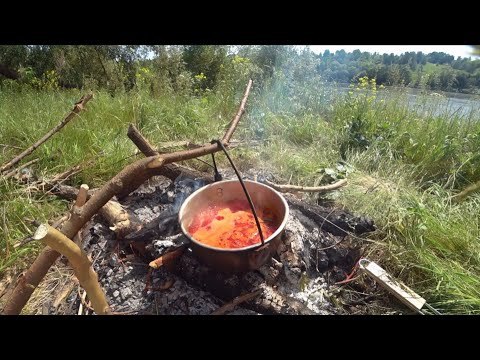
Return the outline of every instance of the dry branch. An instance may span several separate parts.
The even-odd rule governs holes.
[[[166,164],[161,170],[159,174],[165,176],[173,181],[182,174],[187,177],[195,179],[198,178],[203,178],[209,183],[213,181],[211,178],[205,179],[203,173],[181,166],[177,164]],[[127,135],[143,154],[148,157],[152,156],[161,155],[139,131],[134,124],[130,124],[127,133]]]
[[[19,150],[23,150],[23,148],[20,148],[22,147],[6,144],[0,143],[0,146],[8,148],[11,148]]]
[[[14,166],[24,158],[29,155],[37,148],[45,142],[57,132],[63,128],[69,122],[83,109],[85,105],[93,96],[93,94],[89,94],[82,97],[74,106],[70,113],[56,126],[30,147],[24,151],[16,157],[10,161],[4,164],[0,168],[0,173],[2,173],[7,170],[8,170]]]
[[[160,257],[150,262],[149,265],[151,268],[156,269],[160,268],[160,267],[173,261],[179,257],[183,254],[187,247],[187,245],[183,245],[171,251],[166,253]]]
[[[313,187],[308,187],[292,185],[281,185],[273,183],[265,179],[265,182],[270,186],[276,190],[280,192],[289,192],[293,191],[308,192],[321,192],[333,190],[337,189],[346,185],[348,180],[344,179],[340,180],[332,184],[327,185],[323,186]]]
[[[76,244],[59,231],[46,224],[41,224],[32,238],[39,240],[53,249],[64,255],[69,261],[80,284],[85,290],[89,298],[96,313],[101,315],[108,314],[110,310],[104,293],[98,282],[98,274],[93,270],[92,263],[88,258],[86,253],[79,248]]]
[[[473,193],[479,190],[480,190],[480,181],[470,185],[459,193],[451,197],[451,201],[454,203],[460,203],[466,198]]]
[[[37,158],[30,161],[29,161],[18,168],[11,171],[5,174],[5,178],[9,178],[20,172],[24,169],[33,164],[39,161],[40,159]]]
[[[138,160],[127,166],[95,193],[78,212],[73,214],[67,222],[62,226],[61,231],[66,237],[72,239],[77,232],[115,195],[120,198],[127,195],[136,189],[144,182],[153,176],[161,174],[162,166],[176,161],[187,160],[222,150],[217,144],[205,144],[201,148],[158,156],[153,156]],[[46,247],[41,252],[14,290],[4,309],[4,314],[19,314],[33,292],[45,275],[50,267],[60,255],[57,251]],[[251,88],[252,82],[250,79],[241,102],[240,107],[224,137],[226,147],[241,117],[245,110],[245,104]]]
[[[231,302],[224,305],[215,311],[210,314],[213,315],[223,315],[227,312],[233,311],[235,307],[242,303],[250,300],[258,296],[262,293],[263,289],[261,289],[256,290],[256,291],[239,296],[232,300]]]

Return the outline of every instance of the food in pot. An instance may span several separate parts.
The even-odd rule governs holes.
[[[240,248],[261,243],[259,232],[251,209],[247,200],[234,200],[221,204],[211,205],[196,215],[188,229],[190,235],[198,241],[213,247],[222,248]],[[269,237],[278,229],[278,220],[272,210],[267,207],[262,208],[256,205],[256,211],[261,227],[264,240]]]

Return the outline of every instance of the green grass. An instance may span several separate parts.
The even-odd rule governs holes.
[[[347,175],[350,184],[331,196],[352,211],[373,218],[379,228],[370,238],[375,241],[369,247],[369,256],[405,282],[445,313],[480,313],[480,197],[476,194],[461,204],[452,204],[448,198],[480,178],[480,120],[478,111],[463,116],[450,112],[434,115],[439,99],[424,95],[416,112],[407,107],[405,92],[389,90],[389,95],[383,102],[375,86],[364,80],[351,94],[344,95],[314,79],[296,83],[277,76],[262,92],[254,90],[249,100],[246,113],[234,138],[261,140],[255,147],[238,147],[231,154],[244,168],[253,167],[275,175],[281,181],[310,186],[327,183]],[[95,163],[73,179],[73,184],[87,183],[92,187],[100,185],[133,159],[136,149],[126,136],[128,124],[134,122],[152,143],[177,140],[190,140],[201,143],[222,135],[238,104],[239,95],[210,92],[198,97],[167,95],[154,97],[143,91],[114,95],[100,91],[80,115],[27,159],[40,158],[34,169],[43,176],[55,174],[85,160],[95,159]],[[40,92],[28,90],[17,92],[3,89],[0,93],[0,143],[26,148],[61,119],[82,95],[80,91]],[[0,185],[1,214],[0,273],[13,264],[23,268],[37,249],[35,245],[15,250],[12,245],[32,231],[24,218],[52,219],[66,211],[68,203],[36,193],[27,194],[22,187],[4,179]],[[14,156],[19,150],[3,147],[2,162]]]

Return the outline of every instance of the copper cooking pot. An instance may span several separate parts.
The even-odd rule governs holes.
[[[256,209],[260,209],[266,204],[272,209],[280,223],[278,229],[269,237],[264,240],[264,246],[260,243],[246,247],[230,249],[213,247],[196,240],[187,230],[191,224],[196,214],[216,203],[240,199],[245,201],[246,197],[239,180],[227,180],[213,183],[201,188],[190,195],[181,206],[179,213],[179,223],[184,234],[190,239],[192,251],[203,263],[225,273],[238,273],[257,269],[266,263],[273,255],[285,234],[285,226],[288,218],[289,208],[287,203],[283,196],[269,186],[256,182],[243,180]]]

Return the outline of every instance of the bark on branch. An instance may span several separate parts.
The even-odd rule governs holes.
[[[194,179],[199,178],[204,178],[209,184],[214,179],[205,179],[203,173],[181,166],[177,164],[167,164],[161,169],[159,175],[165,176],[173,181],[178,177],[183,174],[184,176],[189,177]],[[128,130],[127,135],[142,153],[147,157],[152,156],[161,155],[140,132],[134,124],[130,124]]]
[[[162,155],[148,157],[137,161],[127,166],[110,180],[89,199],[79,212],[72,214],[71,218],[62,226],[61,231],[65,236],[71,239],[85,224],[94,215],[114,196],[121,197],[125,196],[137,188],[144,182],[153,176],[161,174],[162,166],[176,161],[187,160],[222,150],[217,144],[206,144],[197,149]],[[50,267],[61,254],[47,246],[39,255],[14,290],[4,309],[4,314],[19,314],[33,292],[45,275]],[[231,123],[223,139],[226,147],[237,126],[241,116],[245,110],[245,104],[251,88],[252,80],[250,80],[247,86],[238,111]]]
[[[69,122],[83,109],[85,105],[94,95],[90,93],[90,94],[83,96],[74,106],[70,113],[56,126],[30,147],[24,151],[16,157],[10,161],[4,164],[0,168],[0,173],[2,173],[7,170],[8,170],[14,166],[24,158],[29,155],[37,148],[45,142],[57,132],[63,128]]]
[[[41,224],[33,236],[34,240],[39,240],[53,249],[65,256],[69,261],[80,284],[85,290],[96,313],[100,315],[108,314],[110,311],[105,295],[98,281],[98,274],[93,270],[92,263],[88,258],[86,253],[79,248],[76,244],[59,231],[47,224]]]
[[[308,187],[292,185],[279,185],[266,180],[264,181],[271,187],[280,192],[300,191],[301,192],[321,192],[333,190],[337,189],[346,185],[347,183],[347,179],[343,179],[331,184],[323,186],[313,187]]]
[[[164,254],[158,258],[150,262],[149,265],[151,268],[156,269],[160,268],[160,267],[173,261],[179,257],[183,254],[187,247],[186,245],[183,245],[171,251]]]

